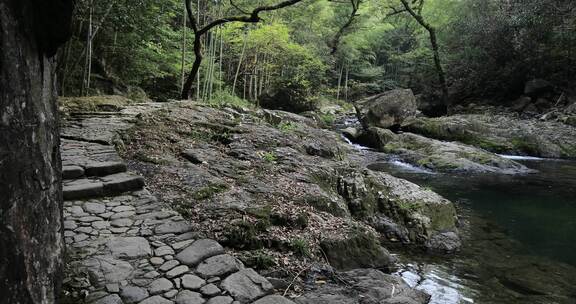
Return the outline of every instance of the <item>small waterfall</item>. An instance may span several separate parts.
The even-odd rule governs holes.
[[[498,156],[499,156],[506,159],[515,160],[520,160],[537,161],[542,161],[547,159],[537,157],[525,156],[508,155],[498,154]]]

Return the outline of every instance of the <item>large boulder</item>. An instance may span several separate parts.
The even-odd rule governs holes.
[[[441,141],[410,133],[394,134],[388,130],[376,128],[369,128],[366,133],[367,137],[372,138],[372,142],[378,143],[374,148],[386,153],[397,155],[402,160],[415,166],[438,172],[481,173],[490,173],[511,174],[526,173],[533,172],[521,164],[482,149],[456,142]]]
[[[549,92],[549,91],[553,90],[553,85],[549,82],[543,79],[535,79],[528,81],[525,85],[524,94],[532,97],[537,96],[543,93]]]
[[[348,235],[342,236],[333,236],[327,237],[321,241],[321,247],[331,265],[340,270],[349,270],[359,268],[369,268],[390,269],[393,265],[395,260],[386,249],[381,246],[374,234],[366,231],[358,231],[352,230]]]
[[[466,114],[435,118],[416,118],[407,123],[401,128],[405,131],[444,141],[456,141],[492,152],[502,154],[525,155],[549,158],[563,158],[572,159],[576,158],[576,144],[574,140],[576,136],[576,128],[560,122],[546,121],[541,121],[534,119],[520,119],[512,116],[498,115]]]
[[[352,216],[362,220],[374,228],[385,242],[410,244],[429,248],[427,241],[437,234],[450,231],[457,232],[456,226],[457,220],[455,207],[450,201],[432,191],[428,190],[406,180],[394,177],[386,173],[366,169],[360,170],[343,166],[336,169],[316,172],[317,179],[323,181],[327,190],[333,191],[345,201]],[[358,239],[349,234],[346,238],[350,240]],[[445,247],[452,247],[448,243]],[[439,242],[429,244],[438,244]]]
[[[370,127],[391,128],[398,127],[407,119],[415,116],[418,112],[417,107],[416,97],[410,89],[399,89],[389,91],[357,101],[355,105],[359,119],[366,128]]]
[[[386,274],[380,271],[373,269],[359,269],[342,273],[338,273],[338,279],[333,282],[329,282],[307,292],[295,300],[298,304],[342,304],[365,303],[379,303],[390,304],[394,303],[413,304],[423,304],[429,302],[431,296],[424,292],[410,288],[400,277]],[[345,281],[345,285],[341,283]]]

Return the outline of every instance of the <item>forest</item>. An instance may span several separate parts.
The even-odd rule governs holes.
[[[576,291],[576,2],[569,0],[20,0],[0,0],[0,304],[28,303],[41,304],[457,304],[574,304]]]
[[[569,91],[573,82],[574,47],[575,43],[573,5],[570,1],[431,1],[335,0],[331,1],[292,1],[295,5],[263,14],[259,22],[234,21],[218,24],[200,35],[203,59],[198,71],[198,81],[194,81],[192,97],[197,100],[242,99],[253,103],[266,102],[266,98],[277,95],[292,98],[305,109],[312,109],[314,103],[327,99],[351,101],[394,88],[410,88],[429,103],[457,105],[468,102],[504,103],[522,96],[525,83],[533,78],[546,79],[558,87]],[[178,99],[194,62],[194,32],[183,1],[153,1],[118,0],[114,1],[79,1],[74,14],[72,40],[58,53],[61,96],[79,96],[130,91],[131,86],[141,88],[153,98],[161,100]],[[273,1],[199,1],[190,4],[191,13],[198,28],[232,16],[247,16],[255,8]]]

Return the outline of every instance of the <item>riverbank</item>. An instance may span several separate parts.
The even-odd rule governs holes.
[[[178,102],[155,107],[154,111],[133,116],[128,125],[114,122],[121,130],[107,140],[108,145],[114,144],[123,158],[127,159],[128,169],[143,175],[150,192],[194,232],[194,238],[212,238],[225,246],[226,252],[247,267],[254,268],[270,282],[276,292],[286,295],[297,303],[313,303],[320,300],[342,302],[358,300],[367,291],[383,301],[407,297],[418,303],[427,303],[427,293],[432,295],[432,303],[466,303],[469,299],[481,303],[515,303],[520,300],[530,303],[566,303],[573,292],[571,282],[572,267],[522,250],[514,236],[469,206],[475,202],[466,198],[464,189],[487,186],[475,182],[476,178],[496,181],[509,190],[518,183],[520,191],[526,184],[522,179],[538,178],[540,173],[520,174],[479,173],[463,175],[453,173],[443,174],[405,163],[396,155],[378,152],[346,141],[321,115],[309,113],[307,117],[279,111]],[[102,132],[80,132],[84,127],[101,125],[103,117],[81,119],[64,133],[70,139],[96,142]],[[499,198],[499,189],[490,200],[506,207],[510,203]],[[569,181],[570,172],[555,178]],[[525,168],[540,170],[527,162]],[[499,210],[495,204],[486,210]],[[357,268],[372,268],[366,271],[352,270]],[[435,193],[445,194],[450,201]],[[387,291],[377,291],[383,285]],[[457,221],[455,207],[460,215]]]

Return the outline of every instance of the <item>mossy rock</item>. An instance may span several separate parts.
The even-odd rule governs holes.
[[[342,237],[328,238],[321,241],[320,246],[332,266],[340,270],[348,270],[360,268],[366,268],[389,269],[393,266],[395,260],[386,249],[381,246],[375,235],[367,231],[363,231],[358,229],[352,229],[348,235]]]
[[[76,97],[60,97],[58,100],[61,111],[65,113],[82,112],[116,112],[122,110],[126,106],[134,102],[133,100],[119,95],[104,95],[102,96]]]

